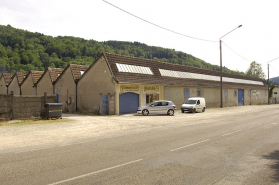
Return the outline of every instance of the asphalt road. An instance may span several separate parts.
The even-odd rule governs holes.
[[[113,137],[96,139],[88,138],[82,142],[31,150],[25,150],[0,154],[0,185],[26,185],[82,184],[159,184],[254,184],[279,184],[279,107],[274,105],[272,109],[262,106],[261,111],[241,113],[228,114],[224,112],[223,116],[206,119],[206,115],[220,109],[215,109],[201,113],[195,113],[196,120],[192,120],[190,125],[187,118],[193,115],[178,113],[174,117],[166,116],[151,116],[141,120],[147,124],[153,124],[150,122],[171,120],[177,122],[175,127],[157,128],[129,134],[117,135]],[[130,117],[121,116],[124,121]],[[108,122],[116,117],[108,118]]]

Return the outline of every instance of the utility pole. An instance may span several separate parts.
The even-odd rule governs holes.
[[[270,96],[269,98],[270,95],[269,90],[270,86],[269,73],[269,62],[268,65],[268,106],[270,104],[269,102]]]
[[[230,33],[236,29],[241,27],[243,25],[239,25],[238,27],[232,30],[223,36],[219,39],[220,41],[220,107],[223,108],[223,93],[222,78],[222,46],[221,48],[222,43],[221,38],[222,38]]]
[[[269,63],[277,59],[279,59],[279,57],[276,58],[272,60],[267,62],[268,66],[268,106],[269,104],[269,97],[270,99],[269,94],[270,94],[269,91],[270,86],[269,73]]]

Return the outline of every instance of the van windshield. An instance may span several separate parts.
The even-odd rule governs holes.
[[[188,100],[184,103],[187,104],[196,104],[197,100]]]

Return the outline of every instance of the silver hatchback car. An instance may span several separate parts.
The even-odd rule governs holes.
[[[176,109],[176,107],[172,101],[162,100],[158,101],[156,101],[152,103],[151,104],[146,106],[138,107],[137,113],[142,114],[146,116],[149,114],[167,114],[171,116],[173,116]]]

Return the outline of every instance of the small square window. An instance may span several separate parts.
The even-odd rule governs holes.
[[[277,94],[277,92],[274,92],[274,94]]]

